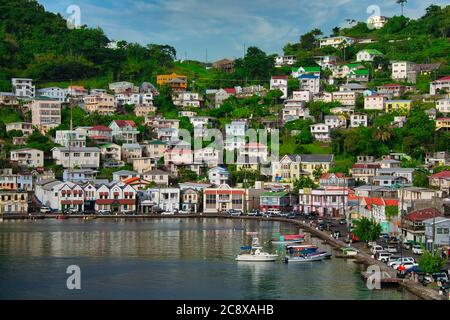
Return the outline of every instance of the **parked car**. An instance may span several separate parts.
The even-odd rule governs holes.
[[[233,216],[240,216],[244,213],[242,212],[244,211],[235,209],[231,209],[227,211],[227,214]]]
[[[98,214],[103,215],[110,215],[111,213],[111,211],[106,209],[101,209],[97,211]]]
[[[342,225],[346,225],[347,223],[346,219],[341,219],[340,221],[339,219],[339,224]]]
[[[40,212],[43,213],[51,213],[51,209],[48,207],[44,206],[40,208]]]
[[[165,211],[160,214],[162,215],[174,215],[174,212],[172,211]]]
[[[399,258],[399,259],[394,261],[390,261],[388,264],[389,267],[391,267],[395,269],[400,265],[404,263],[411,262],[415,263],[415,259],[412,257],[402,257],[404,258]]]
[[[387,251],[390,253],[397,253],[398,251],[397,246],[395,245],[389,245],[386,250]]]
[[[408,250],[410,250],[414,244],[412,241],[406,241],[402,243],[403,248],[404,248]]]
[[[407,270],[413,267],[417,267],[418,265],[418,264],[414,262],[408,261],[409,262],[405,262],[401,264],[397,264],[392,267],[396,270],[397,270],[402,266]]]
[[[136,214],[136,212],[132,210],[124,210],[123,209],[122,214],[127,215],[132,215]]]
[[[246,214],[249,216],[260,216],[261,214],[260,210],[256,209],[250,211]]]
[[[448,283],[449,281],[449,279],[448,275],[444,272],[439,272],[441,273],[436,273],[432,274],[433,279],[437,282],[438,281],[445,282],[443,283]]]
[[[385,251],[383,251],[375,254],[375,259],[382,262],[387,263],[389,259],[392,255],[393,254]]]
[[[397,244],[399,243],[399,239],[396,237],[389,237],[388,242],[390,244]]]
[[[281,217],[286,217],[287,218],[289,214],[286,212],[280,212],[279,215]]]
[[[389,266],[389,263],[399,261],[397,260],[401,259],[401,256],[399,256],[391,255],[389,258],[388,262],[387,262]]]
[[[78,209],[73,208],[69,208],[65,210],[64,209],[64,214],[77,214],[79,213]]]
[[[296,218],[296,214],[293,212],[289,212],[287,217],[290,219],[295,219]]]
[[[318,226],[318,230],[323,231],[325,230],[326,226],[324,223],[320,223]]]
[[[418,245],[413,245],[412,247],[412,251],[414,254],[421,255],[423,252],[422,246]]]
[[[385,250],[382,246],[378,245],[376,245],[372,247],[371,252],[375,255],[376,253],[385,251]]]
[[[281,210],[277,209],[271,209],[267,210],[267,213],[270,213],[272,217],[273,216],[279,216],[281,214]]]

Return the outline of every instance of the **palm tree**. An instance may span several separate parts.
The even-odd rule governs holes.
[[[375,133],[374,135],[376,140],[382,142],[386,142],[390,140],[392,136],[392,134],[391,130],[385,127],[380,127]]]
[[[405,0],[397,0],[396,3],[401,5],[401,12],[402,12],[401,14],[403,17],[404,13],[404,8],[405,4],[409,1]]]

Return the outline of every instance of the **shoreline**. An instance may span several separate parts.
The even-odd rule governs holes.
[[[262,217],[244,216],[235,217],[221,214],[189,214],[159,215],[153,214],[151,215],[107,215],[103,216],[97,215],[69,215],[64,219],[83,219],[91,221],[98,219],[103,219],[107,220],[114,219],[139,220],[168,219],[176,219],[180,218],[195,219],[199,218],[214,219],[220,218],[225,219],[244,220],[267,221],[275,221],[292,224],[297,226],[304,230],[313,236],[320,239],[329,245],[335,250],[339,251],[345,248],[349,247],[349,245],[340,240],[333,239],[325,232],[316,229],[310,225],[298,220],[276,217],[266,218]],[[383,263],[372,258],[366,253],[359,251],[357,255],[351,257],[355,263],[363,264],[367,267],[373,265],[379,266],[381,272],[389,275],[381,281],[385,285],[397,285],[408,291],[417,297],[424,300],[443,300],[443,297],[438,295],[436,291],[423,286],[411,280],[396,278],[396,271]],[[60,214],[54,214],[50,215],[22,215],[6,216],[0,217],[0,221],[33,220],[57,219]],[[362,271],[361,276],[363,281],[367,279],[366,273]]]

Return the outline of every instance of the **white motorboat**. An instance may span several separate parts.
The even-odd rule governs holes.
[[[277,254],[272,254],[265,252],[261,246],[259,244],[259,239],[255,237],[254,237],[252,241],[252,245],[251,246],[247,246],[241,247],[241,250],[246,253],[242,253],[240,254],[236,257],[236,261],[257,262],[273,262],[277,260],[278,256]]]

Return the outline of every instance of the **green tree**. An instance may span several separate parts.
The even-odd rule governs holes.
[[[419,265],[419,269],[423,272],[430,274],[440,272],[445,264],[446,263],[445,259],[442,258],[438,250],[434,250],[431,252],[427,250],[424,250],[423,253],[419,259],[418,263]]]
[[[298,193],[300,189],[309,188],[315,188],[319,187],[317,185],[309,176],[301,175],[299,178],[293,181],[294,190],[297,194]]]
[[[422,169],[418,169],[413,172],[413,184],[415,187],[419,187],[428,188],[429,186],[429,175],[427,171]]]
[[[304,50],[309,51],[313,50],[317,45],[318,39],[319,36],[323,35],[323,32],[319,29],[316,28],[307,33],[303,34],[300,38],[300,42],[299,43],[300,47]]]
[[[382,230],[381,225],[378,223],[373,219],[371,220],[365,217],[363,217],[355,222],[355,226],[354,233],[361,241],[366,243],[370,242],[375,241],[379,238]]]

